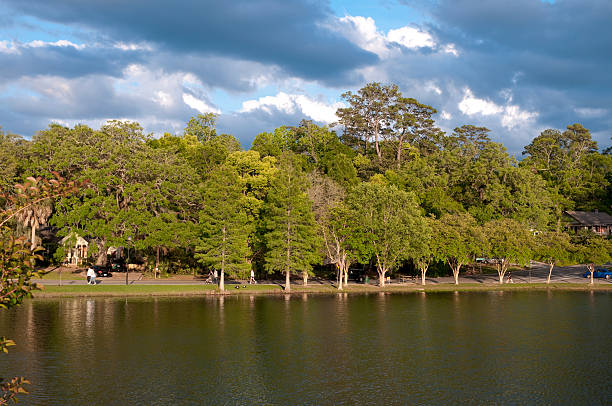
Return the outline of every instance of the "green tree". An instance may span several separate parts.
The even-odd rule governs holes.
[[[226,272],[233,277],[246,277],[250,268],[250,264],[246,262],[248,246],[247,241],[250,233],[248,220],[243,199],[242,188],[237,174],[229,167],[223,167],[213,172],[204,186],[203,203],[203,208],[200,214],[200,221],[202,232],[196,255],[200,262],[219,271],[220,275],[219,289],[224,291],[224,280]]]
[[[483,253],[487,256],[496,260],[500,285],[504,283],[504,277],[511,263],[516,263],[522,265],[528,265],[532,255],[532,235],[526,227],[517,221],[510,219],[502,219],[489,221],[483,227],[483,232],[487,239],[487,244],[483,245]]]
[[[343,287],[348,281],[348,270],[351,263],[354,259],[354,255],[349,244],[351,217],[349,212],[343,202],[345,195],[345,191],[337,182],[314,171],[310,176],[309,196],[313,204],[315,217],[319,233],[322,238],[327,262],[331,264],[335,264],[338,272],[338,289],[343,291]]]
[[[534,240],[534,253],[537,258],[545,262],[549,265],[549,271],[546,284],[550,283],[554,266],[560,263],[570,263],[575,254],[575,247],[571,244],[570,237],[568,234],[561,232],[549,232],[545,231],[537,234]]]
[[[217,116],[215,113],[207,113],[203,114],[199,114],[189,119],[184,130],[185,137],[191,136],[197,138],[202,143],[204,143],[211,140],[217,136],[215,127]]]
[[[260,153],[261,157],[273,156],[274,157],[280,157],[285,152],[296,150],[296,142],[295,137],[291,128],[286,126],[278,127],[272,132],[264,132],[257,135],[253,141],[251,149]]]
[[[410,255],[421,275],[421,284],[426,285],[426,274],[431,262],[438,259],[437,255],[438,253],[435,249],[434,239],[436,238],[435,233],[437,220],[432,217],[424,217],[424,225],[421,231],[421,238],[415,242],[414,247]]]
[[[3,132],[0,127],[0,162],[3,162],[0,166],[0,192],[10,190],[18,180],[19,176],[23,173],[27,164],[26,154],[27,156],[28,143],[20,137],[14,134]]]
[[[452,270],[455,284],[459,284],[459,275],[462,266],[472,261],[476,253],[481,249],[483,238],[480,228],[473,217],[467,213],[460,213],[456,214],[444,214],[436,224],[433,245],[438,258],[445,260]]]
[[[401,95],[396,85],[384,85],[374,82],[368,84],[355,93],[349,91],[341,95],[349,103],[349,107],[338,109],[336,114],[339,118],[339,123],[344,126],[343,141],[348,145],[359,149],[363,148],[364,155],[369,155],[370,144],[374,142],[375,152],[380,165],[383,159],[383,152],[381,146],[381,141],[389,135],[393,112],[392,107]]]
[[[422,239],[425,226],[423,217],[413,195],[383,181],[374,180],[370,182],[358,185],[351,191],[346,200],[347,206],[352,214],[352,231],[351,241],[361,261],[367,262],[375,256],[380,287],[384,287],[386,273],[397,267],[401,261],[410,258],[410,253],[415,251],[418,244]]]
[[[312,264],[320,260],[319,249],[319,239],[316,232],[316,227],[311,203],[307,195],[307,181],[297,157],[291,153],[285,153],[280,156],[278,170],[272,181],[265,205],[263,218],[264,226],[264,238],[267,249],[265,260],[267,270],[271,273],[277,271],[284,272],[286,277],[286,290],[290,292],[290,273],[302,272],[305,285]]]
[[[587,268],[590,273],[590,284],[594,284],[593,274],[596,266],[612,260],[612,244],[611,240],[605,238],[589,232],[578,248],[581,261],[587,264]]]

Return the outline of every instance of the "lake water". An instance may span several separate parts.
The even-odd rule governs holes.
[[[584,405],[611,404],[612,398],[612,292],[490,292],[486,293],[422,293],[400,294],[259,296],[194,298],[161,298],[32,300],[12,311],[0,311],[0,333],[18,341],[9,354],[0,357],[0,376],[24,375],[32,381],[31,394],[21,397],[21,405],[170,405],[229,404],[322,405],[385,404],[553,404]]]

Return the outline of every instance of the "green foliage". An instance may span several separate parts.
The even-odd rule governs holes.
[[[203,207],[200,213],[200,220],[201,234],[196,256],[200,262],[219,271],[223,275],[227,274],[233,277],[246,277],[250,268],[247,258],[249,254],[247,242],[250,234],[252,222],[248,220],[242,193],[243,189],[237,173],[229,168],[221,167],[213,173],[204,185],[203,200]]]
[[[458,284],[458,278],[462,265],[469,263],[474,259],[475,255],[480,253],[484,242],[484,238],[482,234],[481,227],[477,225],[476,221],[469,213],[460,213],[456,214],[445,214],[439,220],[435,222],[434,235],[432,243],[436,258],[447,261],[453,272],[456,284]]]
[[[493,220],[484,224],[483,230],[487,243],[483,245],[483,254],[488,257],[496,259],[500,285],[503,279],[510,263],[522,265],[528,265],[532,257],[533,237],[529,230],[523,224],[511,219],[503,219],[499,220]]]
[[[419,247],[419,243],[423,238],[424,230],[426,226],[413,194],[401,190],[380,180],[363,183],[353,188],[347,198],[346,204],[351,213],[351,227],[353,232],[350,239],[350,244],[355,249],[360,261],[367,263],[371,257],[375,257],[381,286],[384,286],[384,279],[386,272],[395,269],[402,260],[410,258]]]
[[[194,137],[202,143],[204,143],[211,140],[217,136],[215,127],[217,115],[213,113],[206,113],[204,114],[199,114],[188,121],[184,130],[185,138]]]
[[[533,250],[534,258],[553,265],[560,264],[569,264],[580,258],[575,256],[577,247],[572,244],[570,240],[570,236],[566,233],[562,232],[540,232],[535,237]]]
[[[296,150],[296,141],[291,128],[284,126],[277,128],[272,132],[264,132],[257,135],[252,144],[251,149],[258,152],[263,157],[271,156],[274,157],[279,157],[285,152]]]
[[[319,249],[320,241],[317,235],[312,206],[307,194],[307,181],[301,169],[300,162],[293,153],[285,153],[280,156],[278,170],[272,180],[269,192],[264,207],[263,219],[264,225],[264,238],[267,249],[265,256],[266,269],[271,273],[276,271],[285,272],[289,281],[289,274],[297,272],[311,272],[311,266],[320,259]]]

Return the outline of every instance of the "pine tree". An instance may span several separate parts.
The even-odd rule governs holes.
[[[250,267],[246,261],[248,245],[247,240],[249,233],[247,216],[245,212],[241,185],[235,171],[227,167],[221,167],[213,172],[204,187],[203,200],[203,209],[200,213],[200,223],[202,232],[199,244],[196,249],[196,258],[202,263],[220,272],[219,288],[223,291],[225,273],[233,277],[246,277]]]
[[[280,271],[285,273],[286,279],[286,291],[290,291],[290,273],[302,272],[306,284],[308,274],[311,273],[311,264],[321,259],[318,251],[319,241],[316,232],[316,228],[311,203],[307,195],[307,181],[300,167],[298,158],[290,153],[284,153],[280,159],[278,172],[272,181],[271,186],[264,209],[264,225],[265,231],[264,238],[267,249],[265,257],[266,268],[269,273]]]

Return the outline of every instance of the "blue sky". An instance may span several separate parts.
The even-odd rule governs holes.
[[[319,1],[315,0],[237,0],[230,2],[191,0],[175,0],[171,6],[160,0],[133,0],[119,4],[103,0],[0,0],[0,124],[4,129],[29,137],[53,121],[71,126],[79,122],[97,127],[109,119],[137,120],[149,133],[180,132],[188,118],[200,112],[218,112],[218,130],[236,135],[247,148],[258,133],[283,125],[296,125],[303,117],[324,124],[333,122],[344,91],[355,90],[372,81],[398,84],[403,93],[437,108],[436,124],[446,131],[467,123],[486,127],[516,155],[545,128],[562,128],[577,121],[590,129],[601,148],[612,145],[612,77],[608,72],[612,62],[611,2],[607,0],[516,0],[512,1],[442,0]]]

